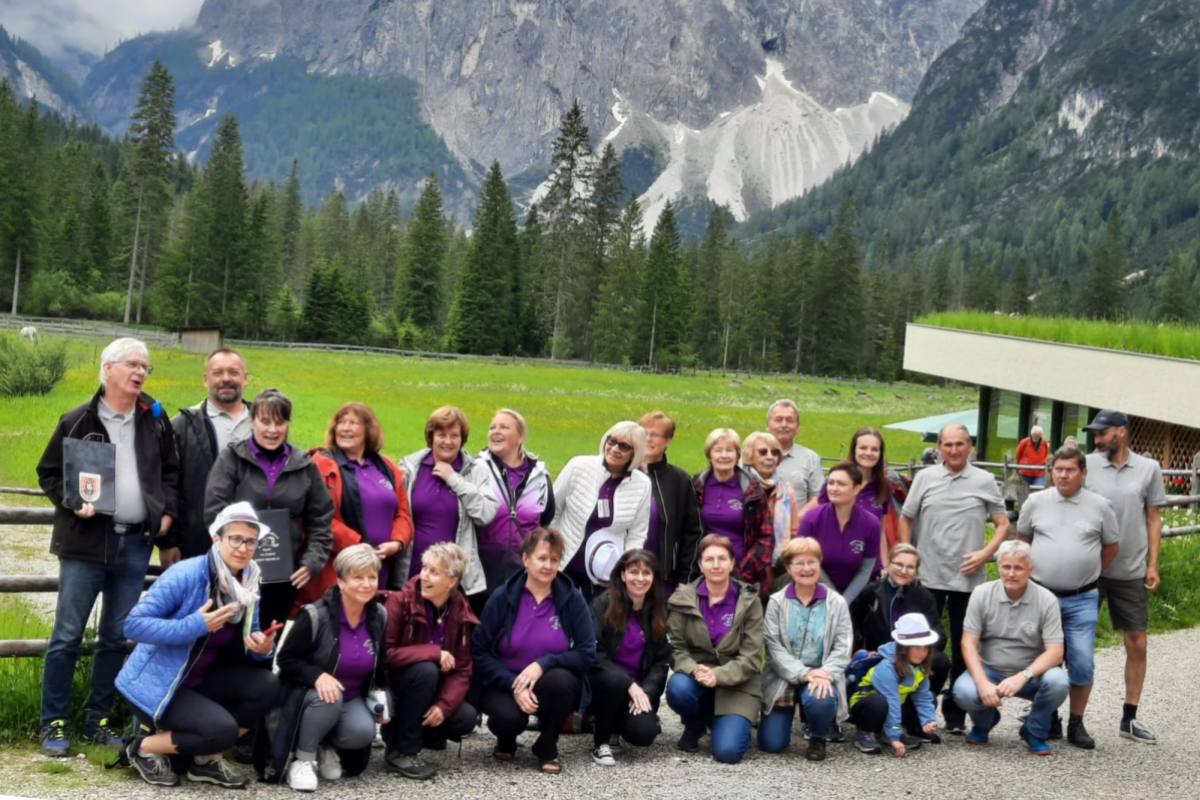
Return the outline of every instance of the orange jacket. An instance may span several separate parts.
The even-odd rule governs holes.
[[[1017,464],[1033,464],[1045,466],[1049,455],[1049,442],[1043,437],[1038,447],[1033,444],[1031,437],[1027,437],[1018,444],[1016,454]],[[1044,470],[1019,470],[1020,474],[1029,477],[1040,477],[1046,474]]]
[[[335,508],[335,514],[332,522],[333,542],[331,554],[323,570],[299,591],[296,608],[304,604],[314,602],[324,596],[325,591],[336,582],[334,559],[343,549],[364,542],[364,536],[346,524],[343,512],[343,483],[340,467],[327,450],[315,449],[309,452],[327,487]],[[397,498],[397,507],[390,540],[400,542],[402,552],[411,543],[414,533],[414,529],[401,471],[393,461],[380,453],[380,457],[391,472]]]

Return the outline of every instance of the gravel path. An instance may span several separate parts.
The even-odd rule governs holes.
[[[1199,795],[1194,777],[1200,773],[1200,753],[1195,746],[1200,698],[1178,692],[1177,667],[1200,659],[1199,628],[1152,637],[1148,696],[1142,702],[1140,716],[1162,738],[1162,745],[1145,746],[1117,738],[1117,728],[1123,696],[1123,651],[1111,648],[1097,654],[1097,681],[1087,719],[1098,746],[1089,753],[1058,742],[1051,758],[1031,757],[1016,736],[1018,701],[1010,701],[987,749],[970,747],[954,736],[944,746],[928,746],[904,759],[859,754],[850,744],[830,745],[828,761],[816,765],[803,760],[803,739],[797,735],[788,753],[771,756],[752,749],[740,765],[718,765],[703,752],[683,759],[672,746],[682,728],[668,709],[664,733],[653,748],[619,755],[617,768],[603,768],[590,763],[590,736],[563,737],[561,747],[564,774],[556,777],[537,774],[526,751],[512,764],[500,765],[489,757],[494,739],[485,731],[468,738],[462,747],[427,755],[442,771],[437,779],[422,785],[383,773],[378,750],[366,775],[336,784],[323,783],[316,796],[335,798],[393,797],[410,791],[430,800],[507,800],[532,796],[597,799],[706,797],[754,799],[781,796],[785,788],[823,800],[875,798],[1006,798],[1021,796],[1096,800],[1133,797],[1191,798]],[[162,798],[169,795],[119,771],[108,773],[79,759],[70,775],[43,775],[45,759],[31,754],[8,754],[17,758],[0,757],[0,790],[38,798]],[[216,788],[186,785],[168,792],[172,798],[213,798]],[[296,797],[287,786],[252,786],[248,795],[264,798]]]

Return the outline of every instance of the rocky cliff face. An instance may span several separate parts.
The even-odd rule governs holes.
[[[22,40],[11,38],[4,28],[0,25],[0,80],[7,80],[18,98],[23,101],[35,98],[42,108],[56,111],[67,117],[87,118],[78,87],[70,77],[55,70],[38,50]]]
[[[426,116],[455,152],[483,164],[497,158],[509,175],[546,160],[563,112],[578,97],[595,132],[605,134],[618,124],[611,112],[614,88],[632,106],[659,122],[700,130],[718,121],[721,115],[760,101],[767,57],[774,58],[793,85],[826,110],[863,104],[877,91],[908,101],[935,57],[953,42],[961,25],[981,0],[667,0],[658,3],[641,0],[438,0],[206,0],[197,23],[198,33],[237,61],[277,55],[296,57],[321,73],[372,75],[402,74],[419,82]]]

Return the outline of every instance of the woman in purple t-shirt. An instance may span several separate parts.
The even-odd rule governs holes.
[[[883,521],[888,512],[891,496],[891,485],[887,475],[886,447],[881,433],[873,427],[864,427],[855,432],[849,446],[850,460],[858,466],[863,475],[862,488],[855,501],[867,511]],[[801,510],[801,517],[816,506],[829,502],[827,488],[823,486],[817,498],[808,502]],[[880,552],[887,552],[891,547],[882,539]]]
[[[823,569],[833,588],[843,595],[848,603],[852,603],[869,581],[879,557],[880,523],[878,518],[863,509],[856,499],[862,487],[862,472],[853,462],[843,461],[831,467],[826,483],[829,501],[806,514],[801,522],[799,535],[812,538],[819,543],[823,552]]]
[[[592,702],[589,709],[594,716],[594,738],[593,761],[602,766],[615,766],[611,741],[617,735],[633,746],[650,747],[661,730],[657,713],[670,662],[670,646],[666,634],[666,609],[658,559],[648,550],[638,549],[625,552],[617,561],[608,578],[608,590],[593,601],[591,608],[597,647],[596,663],[589,675],[592,689]]]

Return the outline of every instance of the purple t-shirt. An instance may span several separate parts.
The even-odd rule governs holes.
[[[704,501],[700,511],[705,532],[724,536],[730,539],[734,552],[734,565],[740,565],[745,555],[745,528],[743,503],[744,495],[737,471],[726,481],[719,481],[711,471],[704,485]]]
[[[343,699],[349,699],[361,695],[363,683],[371,676],[375,666],[375,648],[366,619],[365,609],[357,626],[351,627],[343,608],[340,621],[339,636],[340,657],[333,676],[344,685]]]
[[[548,595],[540,604],[526,587],[522,593],[517,615],[510,636],[503,637],[498,650],[502,662],[512,671],[518,673],[531,663],[546,655],[562,653],[569,650],[570,644],[559,619],[558,610],[552,594]]]
[[[291,446],[286,443],[280,448],[272,453],[270,453],[259,446],[252,436],[248,441],[248,445],[257,463],[264,471],[268,484],[268,499],[271,497],[275,483],[282,473],[290,455]]]
[[[428,643],[440,646],[444,644],[447,622],[449,614],[449,602],[444,613],[439,620],[436,607],[431,603],[426,601],[425,606],[428,634]]]
[[[709,593],[706,580],[702,580],[697,587],[700,609],[709,633],[713,648],[727,635],[732,627],[736,612],[736,608],[739,591],[737,585],[731,581],[727,592],[720,602],[710,605],[709,600]]]
[[[585,535],[576,552],[568,566],[569,570],[582,573],[586,570],[585,559],[586,543],[593,534],[611,524],[614,513],[614,507],[613,498],[616,488],[628,475],[623,475],[619,478],[609,478],[601,487],[594,505],[593,511],[585,527]]]
[[[205,644],[184,681],[183,685],[189,687],[196,687],[202,682],[206,671],[216,660],[222,647],[228,646],[236,640],[242,624],[238,623],[228,623],[209,635]]]
[[[477,542],[480,556],[484,561],[499,560],[521,566],[520,548],[525,535],[540,526],[542,509],[537,506],[538,498],[526,493],[516,498],[515,508],[511,508],[510,497],[516,495],[516,491],[531,469],[530,461],[526,459],[519,467],[506,467],[509,489],[507,493],[497,486],[496,493],[499,508],[493,520],[486,525],[477,527]]]
[[[459,520],[459,505],[457,497],[447,484],[433,474],[434,457],[431,453],[422,462],[415,481],[411,501],[411,510],[414,526],[414,536],[409,578],[416,576],[421,572],[423,552],[432,545],[441,542],[455,542]],[[462,458],[460,454],[451,465],[457,473],[462,470]]]
[[[613,661],[627,674],[635,681],[640,681],[642,677],[642,660],[646,644],[644,631],[635,615],[631,614],[628,623],[627,628],[621,643],[613,657]]]
[[[368,460],[361,465],[349,460],[349,466],[355,471],[359,487],[362,509],[364,531],[360,531],[366,542],[376,547],[391,541],[392,530],[398,506],[398,501],[395,488],[387,474],[380,471],[372,461]],[[391,563],[390,559],[383,562],[379,575],[379,588],[387,588]]]
[[[876,486],[873,482],[866,482],[855,500],[857,505],[877,518],[882,520],[887,511],[887,504],[876,505],[878,498]],[[818,504],[829,504],[829,499],[825,482],[822,486],[818,498]]]
[[[651,502],[650,519],[647,538],[643,546],[643,548],[653,553],[661,559],[661,552],[662,530],[664,521],[659,511],[658,499],[654,492],[651,492]]]
[[[827,503],[810,510],[802,519],[798,535],[816,539],[822,547],[822,568],[833,582],[836,590],[840,592],[844,591],[865,559],[878,559],[880,544],[880,521],[856,503],[844,530],[839,527],[835,505]]]

